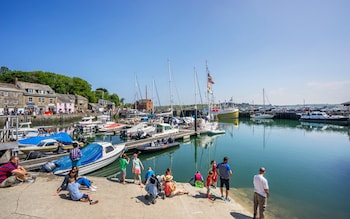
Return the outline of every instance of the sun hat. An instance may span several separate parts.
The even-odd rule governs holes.
[[[173,177],[174,176],[168,175],[165,176],[165,181],[169,181],[167,182],[172,181]]]

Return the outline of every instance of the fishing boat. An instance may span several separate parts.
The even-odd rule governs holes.
[[[312,111],[300,116],[300,121],[308,122],[327,123],[335,124],[340,125],[345,125],[349,124],[349,118],[344,116],[338,115],[330,115],[324,112],[318,111]]]
[[[118,144],[114,145],[110,142],[93,142],[84,147],[81,151],[83,155],[80,161],[81,165],[79,168],[79,174],[82,175],[92,172],[108,165],[115,161],[124,152],[125,148],[125,144]],[[57,175],[66,175],[71,169],[71,161],[69,157],[70,156],[66,156],[61,158],[54,162],[54,168],[52,168],[52,172]]]
[[[218,104],[214,104],[213,98],[213,94],[212,85],[215,84],[208,68],[207,61],[206,64],[207,84],[207,91],[209,110],[208,114],[210,115],[210,119],[215,119],[219,120],[226,119],[235,119],[239,118],[239,110],[233,102],[233,98],[231,97],[230,101],[228,101],[222,102]],[[209,96],[211,96],[213,100],[210,100]]]
[[[137,147],[136,149],[144,153],[149,152],[154,152],[163,150],[168,149],[174,147],[176,147],[180,145],[180,143],[175,141],[173,138],[169,138],[161,140],[153,141],[150,143],[145,144]]]

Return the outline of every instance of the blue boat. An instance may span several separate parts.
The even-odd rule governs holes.
[[[70,135],[65,132],[60,132],[60,133],[48,135],[46,136],[36,136],[22,139],[18,140],[18,142],[19,146],[23,146],[36,145],[43,140],[48,139],[54,139],[61,143],[65,145],[72,145],[73,141],[73,140]]]
[[[125,144],[118,144],[114,145],[109,142],[94,142],[90,143],[81,150],[83,155],[80,160],[81,165],[79,167],[79,174],[82,175],[92,172],[105,166],[113,162],[123,153],[125,148]],[[72,167],[72,163],[68,155],[55,161],[53,166],[54,166],[52,172],[57,175],[66,175],[70,171]]]

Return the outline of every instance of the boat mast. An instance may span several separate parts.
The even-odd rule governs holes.
[[[194,83],[195,99],[195,108],[194,106],[195,110],[195,116],[194,120],[195,118],[194,123],[195,131],[197,131],[197,105],[196,98],[197,86],[196,88],[197,84],[196,86],[197,78],[196,69],[194,65]]]
[[[210,121],[211,119],[211,108],[210,97],[209,97],[211,89],[211,85],[209,83],[209,71],[207,61],[206,59],[206,70],[207,86],[207,96],[208,112],[208,116]],[[210,85],[210,89],[209,87]]]
[[[173,105],[172,92],[172,88],[171,84],[172,80],[171,73],[170,65],[170,61],[168,59],[168,67],[169,83],[170,99],[170,107],[172,115],[173,115],[173,107],[172,103]]]

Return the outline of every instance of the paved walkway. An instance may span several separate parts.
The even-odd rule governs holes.
[[[34,183],[24,183],[14,187],[0,189],[0,201],[1,211],[0,218],[31,218],[80,218],[84,219],[89,218],[125,218],[132,219],[137,218],[148,219],[162,219],[166,218],[177,219],[210,219],[215,218],[226,219],[224,218],[248,219],[252,218],[252,213],[233,200],[229,203],[219,199],[212,201],[205,198],[206,188],[196,188],[187,183],[177,183],[178,187],[185,189],[190,193],[187,195],[181,195],[164,199],[158,198],[156,204],[149,204],[144,197],[146,191],[137,185],[132,183],[122,184],[113,179],[94,177],[90,178],[98,188],[96,192],[84,191],[91,195],[94,200],[99,200],[99,204],[91,205],[87,203],[69,200],[66,196],[67,192],[63,191],[59,194],[55,195],[56,190],[64,179],[51,174],[41,173]],[[214,194],[219,194],[219,189],[214,189]]]

